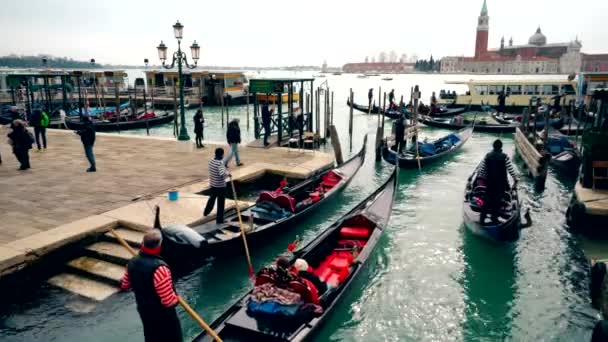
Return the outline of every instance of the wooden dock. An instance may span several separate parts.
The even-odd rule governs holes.
[[[527,137],[520,127],[517,127],[515,134],[515,143],[516,149],[524,162],[530,176],[534,178],[537,185],[542,188],[544,185],[547,175],[550,158],[550,154],[544,151],[541,152],[536,146],[536,134],[534,137],[535,141],[533,142]]]

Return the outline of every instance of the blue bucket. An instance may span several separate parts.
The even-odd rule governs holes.
[[[169,201],[177,201],[179,196],[177,195],[179,194],[177,190],[172,190],[168,192],[168,197]]]

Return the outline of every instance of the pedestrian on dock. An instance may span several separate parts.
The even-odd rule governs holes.
[[[90,167],[85,171],[90,172],[96,172],[96,163],[93,149],[95,141],[96,133],[92,122],[89,116],[84,116],[82,121],[84,125],[82,129],[74,132],[80,136],[84,149],[86,157],[90,164]]]
[[[482,208],[479,222],[483,224],[488,213],[491,215],[491,219],[494,224],[498,224],[498,212],[501,206],[502,200],[506,191],[510,189],[509,182],[507,176],[507,171],[514,180],[513,188],[517,183],[517,175],[509,157],[502,151],[502,141],[498,139],[493,142],[493,150],[486,155],[482,163],[477,176],[485,180],[486,190],[486,202]]]
[[[183,341],[181,326],[175,307],[178,303],[178,297],[175,291],[170,269],[160,256],[162,241],[162,235],[158,229],[153,229],[144,235],[141,248],[138,255],[130,260],[124,275],[121,280],[121,289],[126,291],[133,290],[138,310],[143,326],[145,342],[179,342]]]
[[[270,144],[268,143],[268,139],[270,135],[270,128],[272,111],[269,107],[267,103],[262,106],[261,113],[262,119],[262,123],[264,130],[264,147],[268,147]]]
[[[25,122],[19,119],[16,119],[11,124],[11,132],[6,136],[9,138],[9,142],[12,146],[13,152],[20,164],[20,168],[17,170],[23,171],[31,168],[29,160],[29,150],[31,149],[34,142],[34,139],[32,135],[25,126]]]
[[[368,108],[371,108],[372,104],[374,89],[372,88],[370,88],[368,92]]]
[[[37,152],[42,152],[43,147],[45,151],[47,147],[46,129],[49,124],[49,117],[45,112],[40,109],[35,109],[30,117],[29,123],[34,129],[34,134],[35,140],[37,147]],[[40,144],[42,139],[42,145]]]
[[[211,194],[204,209],[203,215],[208,216],[213,209],[217,198],[216,223],[220,224],[224,222],[224,211],[225,201],[226,183],[225,178],[230,175],[229,171],[227,170],[223,159],[224,155],[224,148],[218,147],[215,151],[215,155],[213,159],[209,160],[208,166],[210,190]]]
[[[194,122],[194,130],[196,138],[195,139],[197,148],[202,148],[204,147],[203,142],[203,138],[204,120],[203,113],[201,109],[199,109],[196,113],[193,118]]]
[[[389,98],[389,108],[392,109],[393,109],[395,97],[394,89],[392,89],[388,96]]]
[[[231,151],[227,158],[225,162],[226,166],[227,166],[234,156],[236,161],[236,166],[241,166],[243,165],[240,160],[240,154],[239,156],[238,146],[241,142],[241,133],[239,125],[239,118],[233,118],[228,125],[226,137],[227,137],[227,141],[230,147]]]

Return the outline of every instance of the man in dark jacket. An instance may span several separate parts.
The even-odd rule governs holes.
[[[272,113],[267,104],[264,104],[261,109],[262,123],[264,130],[264,146],[266,147],[269,145],[268,140],[270,133],[271,115]]]
[[[486,197],[480,218],[481,223],[483,224],[488,213],[490,213],[494,224],[498,223],[498,214],[505,191],[510,189],[507,172],[510,174],[514,182],[513,186],[517,185],[517,176],[514,168],[508,156],[502,152],[502,142],[498,138],[493,144],[493,150],[486,155],[478,172],[478,178],[485,179],[486,189]]]
[[[32,147],[34,140],[30,132],[26,129],[25,124],[22,120],[17,119],[11,123],[11,127],[12,131],[6,136],[10,139],[10,143],[12,146],[13,152],[20,164],[20,168],[17,170],[25,170],[30,169],[29,155],[29,151]]]
[[[202,148],[204,147],[203,142],[203,131],[204,121],[203,114],[201,109],[199,109],[196,113],[193,118],[194,123],[194,127],[195,139],[197,148]]]
[[[373,88],[370,88],[368,92],[368,108],[371,108],[372,104],[373,96]]]
[[[227,141],[230,146],[231,151],[225,162],[226,166],[234,156],[236,160],[236,166],[240,166],[243,165],[240,160],[240,154],[239,156],[238,146],[241,142],[241,134],[240,129],[238,124],[240,119],[235,118],[228,124],[227,133]]]
[[[34,134],[35,140],[37,147],[38,152],[42,152],[42,147],[45,149],[47,148],[46,133],[46,127],[48,124],[45,126],[42,125],[43,117],[43,112],[39,109],[35,109],[30,117],[30,121],[29,122],[30,126],[34,128]],[[49,123],[48,122],[48,115],[44,114],[45,118],[45,122]],[[42,146],[40,141],[42,137]]]
[[[500,91],[500,92],[497,99],[498,105],[498,106],[497,110],[498,114],[504,114],[506,110],[506,97],[507,97],[504,91]]]
[[[75,132],[80,135],[81,139],[85,152],[85,154],[91,166],[85,171],[90,172],[96,172],[96,163],[93,148],[95,141],[95,137],[96,133],[92,122],[88,116],[84,116],[83,119],[84,128]]]
[[[395,145],[392,149],[399,152],[397,153],[402,153],[403,150],[405,146],[405,122],[403,115],[404,116],[402,113],[397,119],[395,123]]]
[[[129,261],[126,271],[121,281],[121,289],[126,290],[133,290],[136,299],[137,309],[143,324],[145,342],[179,342],[183,341],[180,322],[175,309],[179,299],[175,292],[170,270],[168,266],[159,255],[161,250],[162,236],[159,230],[153,229],[144,235],[141,249],[138,255]]]

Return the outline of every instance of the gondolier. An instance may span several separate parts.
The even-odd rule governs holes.
[[[127,269],[121,281],[121,289],[126,290],[133,290],[136,299],[137,309],[143,324],[145,342],[168,342],[183,341],[180,323],[175,308],[178,302],[178,298],[175,292],[169,266],[159,257],[162,241],[162,236],[159,230],[153,229],[144,235],[141,250],[127,265]]]
[[[373,96],[373,88],[370,88],[368,92],[368,108],[371,108],[372,104]]]
[[[486,200],[480,218],[480,222],[483,223],[488,213],[490,213],[493,222],[498,222],[497,211],[501,204],[502,197],[509,188],[509,183],[507,177],[507,171],[514,180],[514,186],[516,186],[517,180],[517,176],[514,168],[508,156],[502,152],[502,143],[500,139],[496,139],[493,144],[493,150],[486,155],[480,167],[478,174],[479,178],[484,179],[486,188]]]

